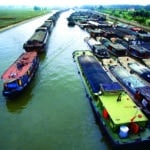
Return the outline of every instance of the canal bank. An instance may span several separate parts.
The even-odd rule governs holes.
[[[25,19],[25,20],[17,23],[8,25],[7,27],[1,28],[0,29],[0,33],[10,29],[14,27],[16,27],[22,24],[29,22],[33,20],[44,16],[48,16],[48,17],[54,14],[57,10],[54,10],[49,13],[39,16],[34,17],[29,19]]]

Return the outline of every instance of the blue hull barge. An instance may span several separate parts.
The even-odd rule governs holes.
[[[5,97],[11,97],[11,98],[16,96],[24,90],[28,85],[31,81],[31,80],[35,74],[37,69],[39,65],[39,59],[37,55],[37,52],[24,52],[26,53],[22,53],[16,61],[5,71],[1,77],[1,78],[3,81],[3,92],[2,92]]]

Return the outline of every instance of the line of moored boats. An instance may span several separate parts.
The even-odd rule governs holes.
[[[89,37],[85,37],[84,41],[88,44],[90,50],[77,50],[72,53],[73,57],[77,65],[78,70],[83,82],[91,105],[99,125],[111,144],[112,148],[130,149],[135,148],[143,148],[143,146],[150,146],[150,33],[138,27],[117,23],[114,24],[106,19],[104,14],[97,13],[90,11],[80,11],[72,12],[68,19],[68,25],[71,26],[78,25],[82,29],[89,33]]]
[[[68,19],[68,25],[71,26],[77,25],[82,29],[88,32],[90,36],[85,38],[84,40],[89,46],[89,50],[75,50],[72,55],[75,61],[85,87],[89,100],[102,132],[106,134],[113,148],[129,149],[135,147],[150,146],[150,71],[150,33],[140,28],[118,23],[113,24],[107,20],[104,14],[97,13],[90,11],[77,11],[72,13]],[[19,57],[3,74],[1,78],[4,82],[3,95],[7,97],[11,97],[21,92],[30,82],[36,71],[39,65],[39,59],[38,54],[46,51],[46,47],[48,42],[48,38],[54,27],[59,15],[63,11],[58,11],[47,20],[40,27],[36,29],[34,34],[22,45],[26,52],[23,52]]]
[[[3,90],[2,92],[4,96],[8,98],[12,98],[14,97],[23,91],[27,85],[28,85],[35,74],[38,68],[39,64],[39,58],[38,54],[45,52],[47,47],[49,37],[54,27],[59,16],[62,11],[57,11],[48,18],[41,26],[37,28],[33,34],[23,45],[25,52],[22,53],[6,70],[2,75],[1,78],[3,81]]]

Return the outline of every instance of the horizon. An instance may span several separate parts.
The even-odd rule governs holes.
[[[60,4],[60,0],[54,0],[56,1],[50,0],[25,0],[27,1],[21,0],[1,0],[0,2],[0,6],[36,6],[34,5],[39,6],[45,7],[46,5],[47,7],[51,6],[68,7],[78,6],[87,5],[141,5],[145,6],[146,5],[150,5],[150,4],[149,0],[138,1],[136,0],[126,0],[126,1],[122,3],[122,2],[119,1],[121,0],[111,0],[111,3],[110,0],[104,0],[106,1],[102,0],[75,0],[77,1],[71,0],[62,0]]]

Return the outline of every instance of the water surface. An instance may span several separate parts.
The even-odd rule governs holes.
[[[68,17],[71,12],[69,10],[68,12],[62,13],[59,18],[56,25],[53,30],[50,37],[46,54],[40,55],[40,63],[39,68],[34,78],[29,86],[23,93],[13,101],[5,98],[0,93],[0,119],[1,117],[0,126],[1,130],[0,137],[0,149],[5,150],[18,150],[22,149],[29,150],[39,150],[43,149],[60,150],[89,150],[108,149],[94,118],[93,113],[88,100],[86,97],[84,87],[77,72],[76,64],[73,62],[72,53],[74,50],[89,49],[83,39],[89,35],[77,26],[73,27],[68,27],[66,18]],[[13,28],[4,32],[0,33],[0,74],[2,74],[7,67],[14,61],[16,60],[23,51],[23,43],[33,34],[34,30],[42,24],[50,15],[47,15],[33,20]],[[0,89],[2,92],[2,82],[0,82]]]

